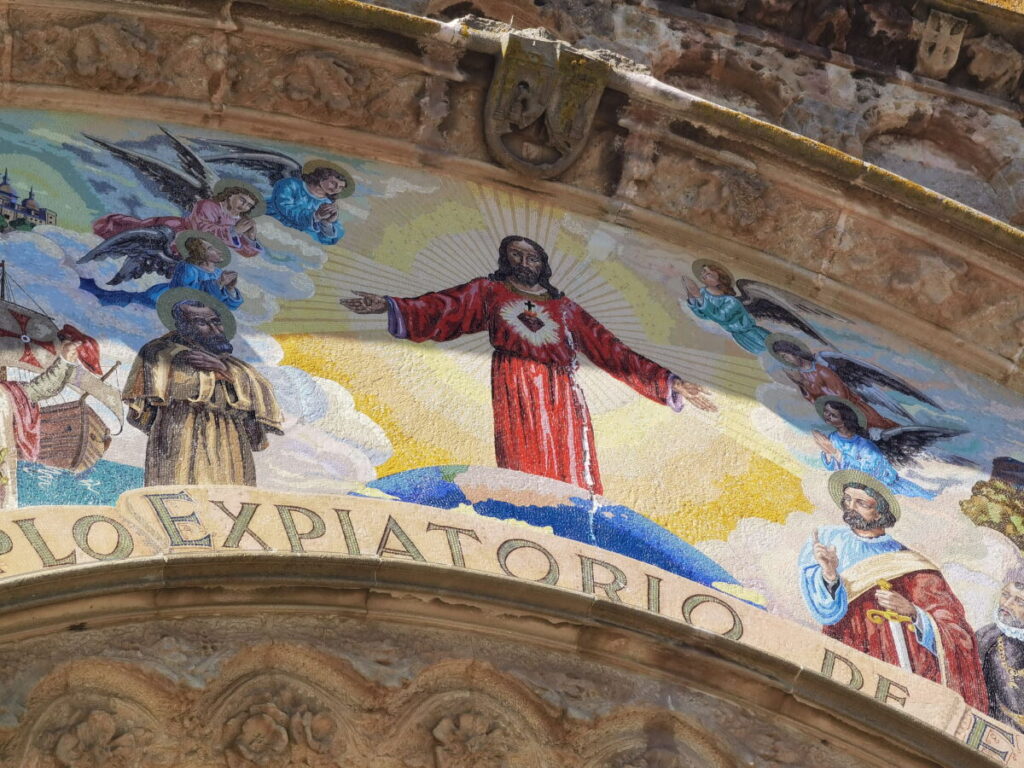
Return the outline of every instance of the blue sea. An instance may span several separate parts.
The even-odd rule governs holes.
[[[143,486],[144,469],[101,459],[92,468],[78,475],[65,470],[58,469],[33,462],[19,462],[17,472],[19,506],[60,505],[102,505],[113,506],[122,492]]]

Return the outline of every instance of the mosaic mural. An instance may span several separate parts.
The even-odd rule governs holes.
[[[151,486],[230,485],[398,500],[518,523],[646,562],[714,589],[956,691],[969,705],[1024,733],[1024,470],[1019,397],[871,327],[744,272],[743,267],[539,202],[431,173],[202,129],[9,110],[0,114],[0,318],[2,507],[112,505],[126,491]]]

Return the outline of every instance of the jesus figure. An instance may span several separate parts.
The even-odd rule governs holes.
[[[493,351],[491,370],[496,462],[501,467],[554,478],[599,493],[603,491],[595,450],[591,418],[577,377],[579,352],[604,370],[648,398],[680,412],[686,399],[701,410],[717,410],[703,389],[630,349],[582,308],[549,283],[552,273],[544,248],[527,238],[513,234],[501,240],[497,272],[452,288],[412,298],[387,297],[357,291],[358,298],[342,299],[340,304],[359,314],[388,314],[388,330],[394,337],[418,342],[451,340],[465,334],[487,331]]]

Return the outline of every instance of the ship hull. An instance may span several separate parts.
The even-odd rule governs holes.
[[[103,456],[111,441],[110,431],[97,414],[80,399],[70,402],[41,407],[40,446],[38,461],[45,465],[80,473],[90,468]]]

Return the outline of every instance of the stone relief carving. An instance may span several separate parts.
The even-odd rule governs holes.
[[[109,694],[93,691],[68,694],[48,708],[30,740],[24,755],[17,763],[22,768],[164,768],[174,765],[179,756],[164,734],[157,734],[159,726],[136,705],[122,701]]]
[[[609,68],[606,62],[579,53],[558,42],[540,37],[529,37],[516,33],[506,33],[503,42],[503,55],[492,80],[485,107],[484,126],[489,149],[498,161],[529,176],[547,179],[559,175],[572,164],[583,150],[605,85]]]
[[[228,699],[213,717],[214,724],[221,719],[219,742],[228,768],[337,768],[349,748],[341,735],[339,721],[330,704],[320,695],[308,690],[304,682],[285,673],[276,672],[269,676],[246,679],[241,685],[232,689]]]
[[[667,128],[667,122],[656,108],[641,104],[632,104],[622,115],[620,122],[629,132],[622,142],[622,169],[616,194],[632,201],[636,200],[640,193],[640,187],[644,186],[654,177],[660,137]]]
[[[1024,67],[1024,56],[1012,45],[1003,38],[989,34],[966,42],[964,46],[968,59],[967,72],[976,79],[985,91],[1003,97],[1010,97],[1016,92]]]
[[[425,78],[419,73],[397,71],[367,62],[356,62],[331,51],[290,49],[231,36],[229,66],[230,87],[225,96],[225,102],[257,109],[291,114],[300,113],[307,118],[337,125],[358,127],[369,132],[379,132],[410,138],[415,135],[419,121],[419,100]]]
[[[338,724],[330,714],[311,711],[306,705],[290,706],[267,701],[259,704],[253,704],[226,723],[223,730],[225,758],[229,768],[289,768],[293,766],[308,766],[312,768],[335,768],[338,764],[336,759],[334,739]]]
[[[736,168],[720,166],[694,158],[688,163],[690,188],[685,195],[684,203],[697,214],[709,216],[718,225],[745,230],[750,228],[765,216],[766,210],[764,196],[769,186],[758,174]]]
[[[803,38],[814,45],[826,45],[834,50],[846,51],[847,37],[851,30],[854,12],[853,0],[807,0],[804,10],[803,27]]]
[[[435,741],[434,756],[436,768],[502,768],[507,765],[506,758],[514,749],[513,742],[502,725],[489,716],[476,712],[469,711],[445,717],[431,731]]]
[[[106,91],[162,94],[173,92],[177,95],[199,98],[207,96],[210,72],[216,67],[217,48],[209,36],[182,29],[155,31],[140,19],[110,15],[79,23],[64,23],[37,13],[28,16],[24,11],[15,17],[13,78],[25,82],[45,82]]]
[[[463,47],[435,41],[425,41],[420,44],[424,65],[437,73],[427,76],[419,103],[420,109],[420,124],[417,141],[426,146],[438,149],[444,149],[446,142],[441,130],[442,124],[450,114],[449,87],[451,83],[464,81],[465,77],[458,69],[458,63],[464,52]]]
[[[932,9],[920,32],[920,40],[914,73],[924,76],[941,80],[945,78],[956,64],[959,57],[961,46],[967,27],[967,21]]]
[[[349,620],[337,615],[190,616],[187,620],[159,620],[8,642],[0,651],[6,698],[0,711],[0,765],[21,768],[123,768],[101,750],[106,762],[59,763],[53,753],[62,737],[70,754],[88,754],[94,743],[132,755],[131,733],[144,750],[130,768],[233,768],[349,768],[356,765],[383,768],[553,768],[727,768],[738,765],[812,765],[816,768],[864,768],[862,758],[833,745],[820,748],[819,722],[805,732],[684,685],[665,702],[665,680],[572,654],[464,632]],[[794,754],[806,762],[786,762]]]
[[[61,768],[130,768],[144,764],[145,749],[153,742],[153,733],[147,729],[120,722],[110,713],[101,709],[94,709],[79,715],[75,722],[61,731],[53,748],[53,758]]]

